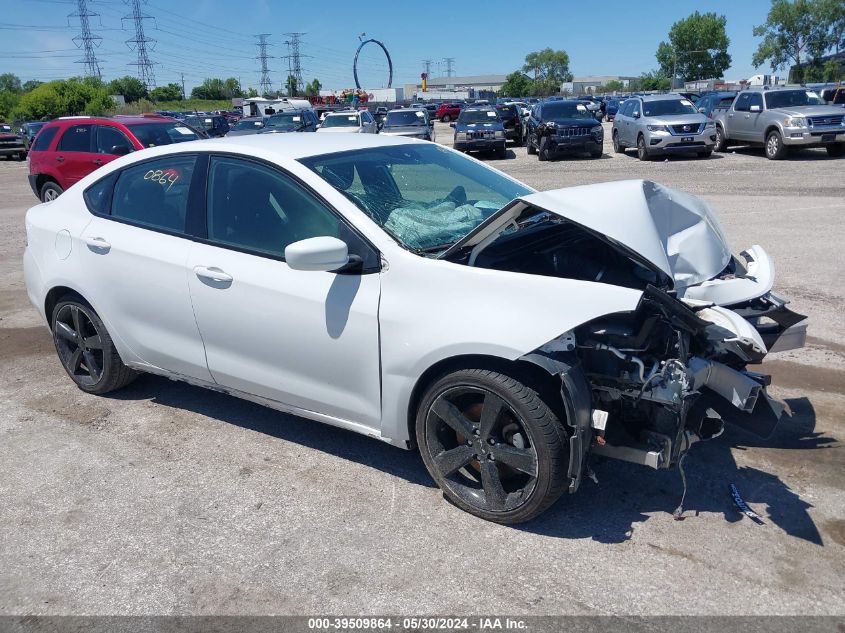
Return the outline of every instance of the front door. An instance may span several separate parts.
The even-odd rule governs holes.
[[[349,274],[292,270],[283,260],[286,245],[310,237],[327,235],[340,238],[371,263],[376,252],[364,253],[360,249],[370,249],[329,208],[293,179],[275,168],[243,158],[213,156],[210,160],[207,189],[207,241],[195,243],[188,261],[189,284],[196,318],[205,346],[209,370],[218,384],[297,407],[376,428],[380,427],[380,385],[378,311],[381,284],[378,272]]]

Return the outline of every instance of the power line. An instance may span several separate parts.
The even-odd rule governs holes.
[[[257,58],[261,63],[261,76],[259,84],[260,88],[259,92],[264,96],[272,92],[272,83],[270,77],[267,60],[271,57],[267,53],[267,49],[268,45],[267,38],[271,34],[260,34],[255,36],[258,40],[259,54]]]
[[[132,15],[122,17],[121,21],[129,19],[133,20],[135,29],[135,38],[126,40],[126,44],[137,52],[137,62],[130,64],[138,67],[138,77],[149,91],[156,86],[153,68],[154,63],[149,59],[148,50],[153,50],[156,40],[145,36],[144,29],[144,20],[154,18],[141,12],[141,0],[125,0],[126,4],[132,8]]]
[[[77,11],[68,15],[68,18],[77,17],[79,18],[81,29],[81,33],[73,38],[72,40],[77,47],[82,49],[84,53],[84,58],[76,63],[84,63],[86,75],[102,79],[101,70],[94,51],[95,47],[99,47],[102,41],[102,37],[98,35],[92,35],[90,27],[89,18],[94,17],[98,17],[99,13],[87,11],[87,0],[77,0]]]

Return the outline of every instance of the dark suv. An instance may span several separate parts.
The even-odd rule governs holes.
[[[476,151],[495,151],[499,158],[506,158],[506,142],[504,126],[497,112],[493,107],[486,106],[484,107],[470,107],[462,110],[456,123],[449,124],[455,128],[454,143],[454,149],[465,152]]]
[[[288,110],[279,112],[265,119],[265,124],[263,129],[257,132],[261,134],[272,133],[305,132],[316,132],[319,122],[315,114],[309,110]]]
[[[36,196],[44,202],[55,199],[65,190],[101,166],[120,156],[144,148],[199,139],[198,134],[180,121],[169,118],[154,116],[78,117],[66,117],[46,123],[36,137],[29,151],[30,165],[29,183]]]
[[[539,103],[533,108],[527,123],[527,131],[526,146],[528,154],[537,154],[540,161],[547,160],[558,153],[569,152],[588,152],[592,158],[600,158],[603,153],[603,128],[583,102],[571,100],[556,100]]]
[[[504,127],[506,139],[510,139],[514,141],[517,146],[522,146],[524,137],[524,129],[523,120],[518,106],[511,104],[500,104],[495,106]]]

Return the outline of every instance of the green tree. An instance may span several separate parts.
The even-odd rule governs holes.
[[[170,83],[165,86],[159,86],[150,91],[149,98],[154,102],[182,100],[182,86],[178,83]]]
[[[843,80],[845,77],[842,64],[834,59],[830,59],[824,64],[822,81],[827,82],[835,82]]]
[[[298,93],[298,83],[296,77],[293,75],[289,75],[285,83],[285,89],[288,97],[296,96]]]
[[[29,80],[24,82],[22,88],[23,92],[29,92],[33,90],[40,85],[42,85],[44,82],[37,80]]]
[[[563,50],[554,50],[549,47],[540,51],[530,53],[526,55],[524,65],[522,70],[532,76],[542,87],[547,88],[556,85],[554,92],[560,91],[560,84],[572,80],[572,75],[569,70],[569,55]]]
[[[662,41],[657,48],[656,56],[662,75],[672,78],[672,74],[688,80],[696,80],[722,77],[725,70],[731,66],[731,57],[727,52],[730,41],[726,33],[726,16],[713,13],[701,13],[697,11],[687,17],[674,23],[669,32],[668,41]]]
[[[802,81],[804,73],[803,64],[804,60],[812,60],[821,55],[832,46],[829,32],[832,27],[830,21],[819,19],[827,4],[826,0],[773,0],[765,24],[753,27],[754,36],[763,38],[752,58],[753,66],[758,67],[768,62],[774,71],[791,64],[795,66],[792,81]]]
[[[531,94],[532,86],[532,80],[520,71],[515,71],[506,76],[506,80],[499,91],[499,95],[505,97],[523,97]]]
[[[243,97],[243,92],[240,85],[240,81],[234,77],[229,77],[223,81],[223,98],[229,99],[235,97]]]
[[[35,120],[82,114],[101,115],[113,108],[115,104],[108,91],[104,86],[81,78],[74,78],[64,81],[60,80],[42,84],[22,96],[11,114],[17,119]]]
[[[4,73],[0,75],[0,93],[4,93],[9,92],[14,93],[18,93],[22,92],[22,85],[20,79],[12,73]]]
[[[212,78],[205,79],[201,85],[194,88],[191,92],[191,99],[220,100],[243,96],[239,81],[234,76],[226,79]]]
[[[107,88],[109,94],[116,95],[122,95],[127,103],[137,102],[140,99],[148,97],[148,92],[146,86],[137,78],[130,76],[125,76],[120,78],[115,79],[108,83]]]
[[[254,98],[259,97],[258,91],[254,88],[250,87],[247,92],[246,97],[249,98]]]
[[[322,86],[321,82],[315,78],[310,83],[306,84],[304,91],[305,95],[312,96],[318,95],[320,90]]]
[[[11,91],[2,91],[0,94],[0,122],[4,122],[13,118],[12,114],[21,98],[19,94]]]
[[[651,71],[647,73],[643,73],[638,79],[636,88],[628,86],[634,90],[653,91],[669,90],[671,86],[671,78],[659,71]]]
[[[609,92],[621,91],[625,89],[625,86],[622,81],[616,80],[612,80],[602,85],[602,90]]]

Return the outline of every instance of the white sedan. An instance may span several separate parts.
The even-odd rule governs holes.
[[[378,125],[374,117],[366,110],[350,110],[344,111],[328,113],[323,119],[317,130],[318,132],[329,133],[363,133],[374,134],[378,133]]]
[[[664,469],[676,465],[694,441],[719,435],[723,417],[764,435],[772,432],[782,408],[765,394],[766,377],[744,369],[770,352],[802,345],[805,325],[773,291],[773,264],[760,246],[732,256],[714,214],[698,199],[647,181],[615,182],[540,193],[474,159],[432,143],[395,137],[336,135],[254,135],[152,148],[117,159],[81,180],[54,201],[29,209],[26,218],[25,278],[29,296],[51,330],[60,361],[79,389],[99,395],[123,387],[142,371],[167,376],[374,437],[402,448],[418,447],[433,478],[456,506],[486,519],[509,524],[531,519],[582,482],[590,452]]]

